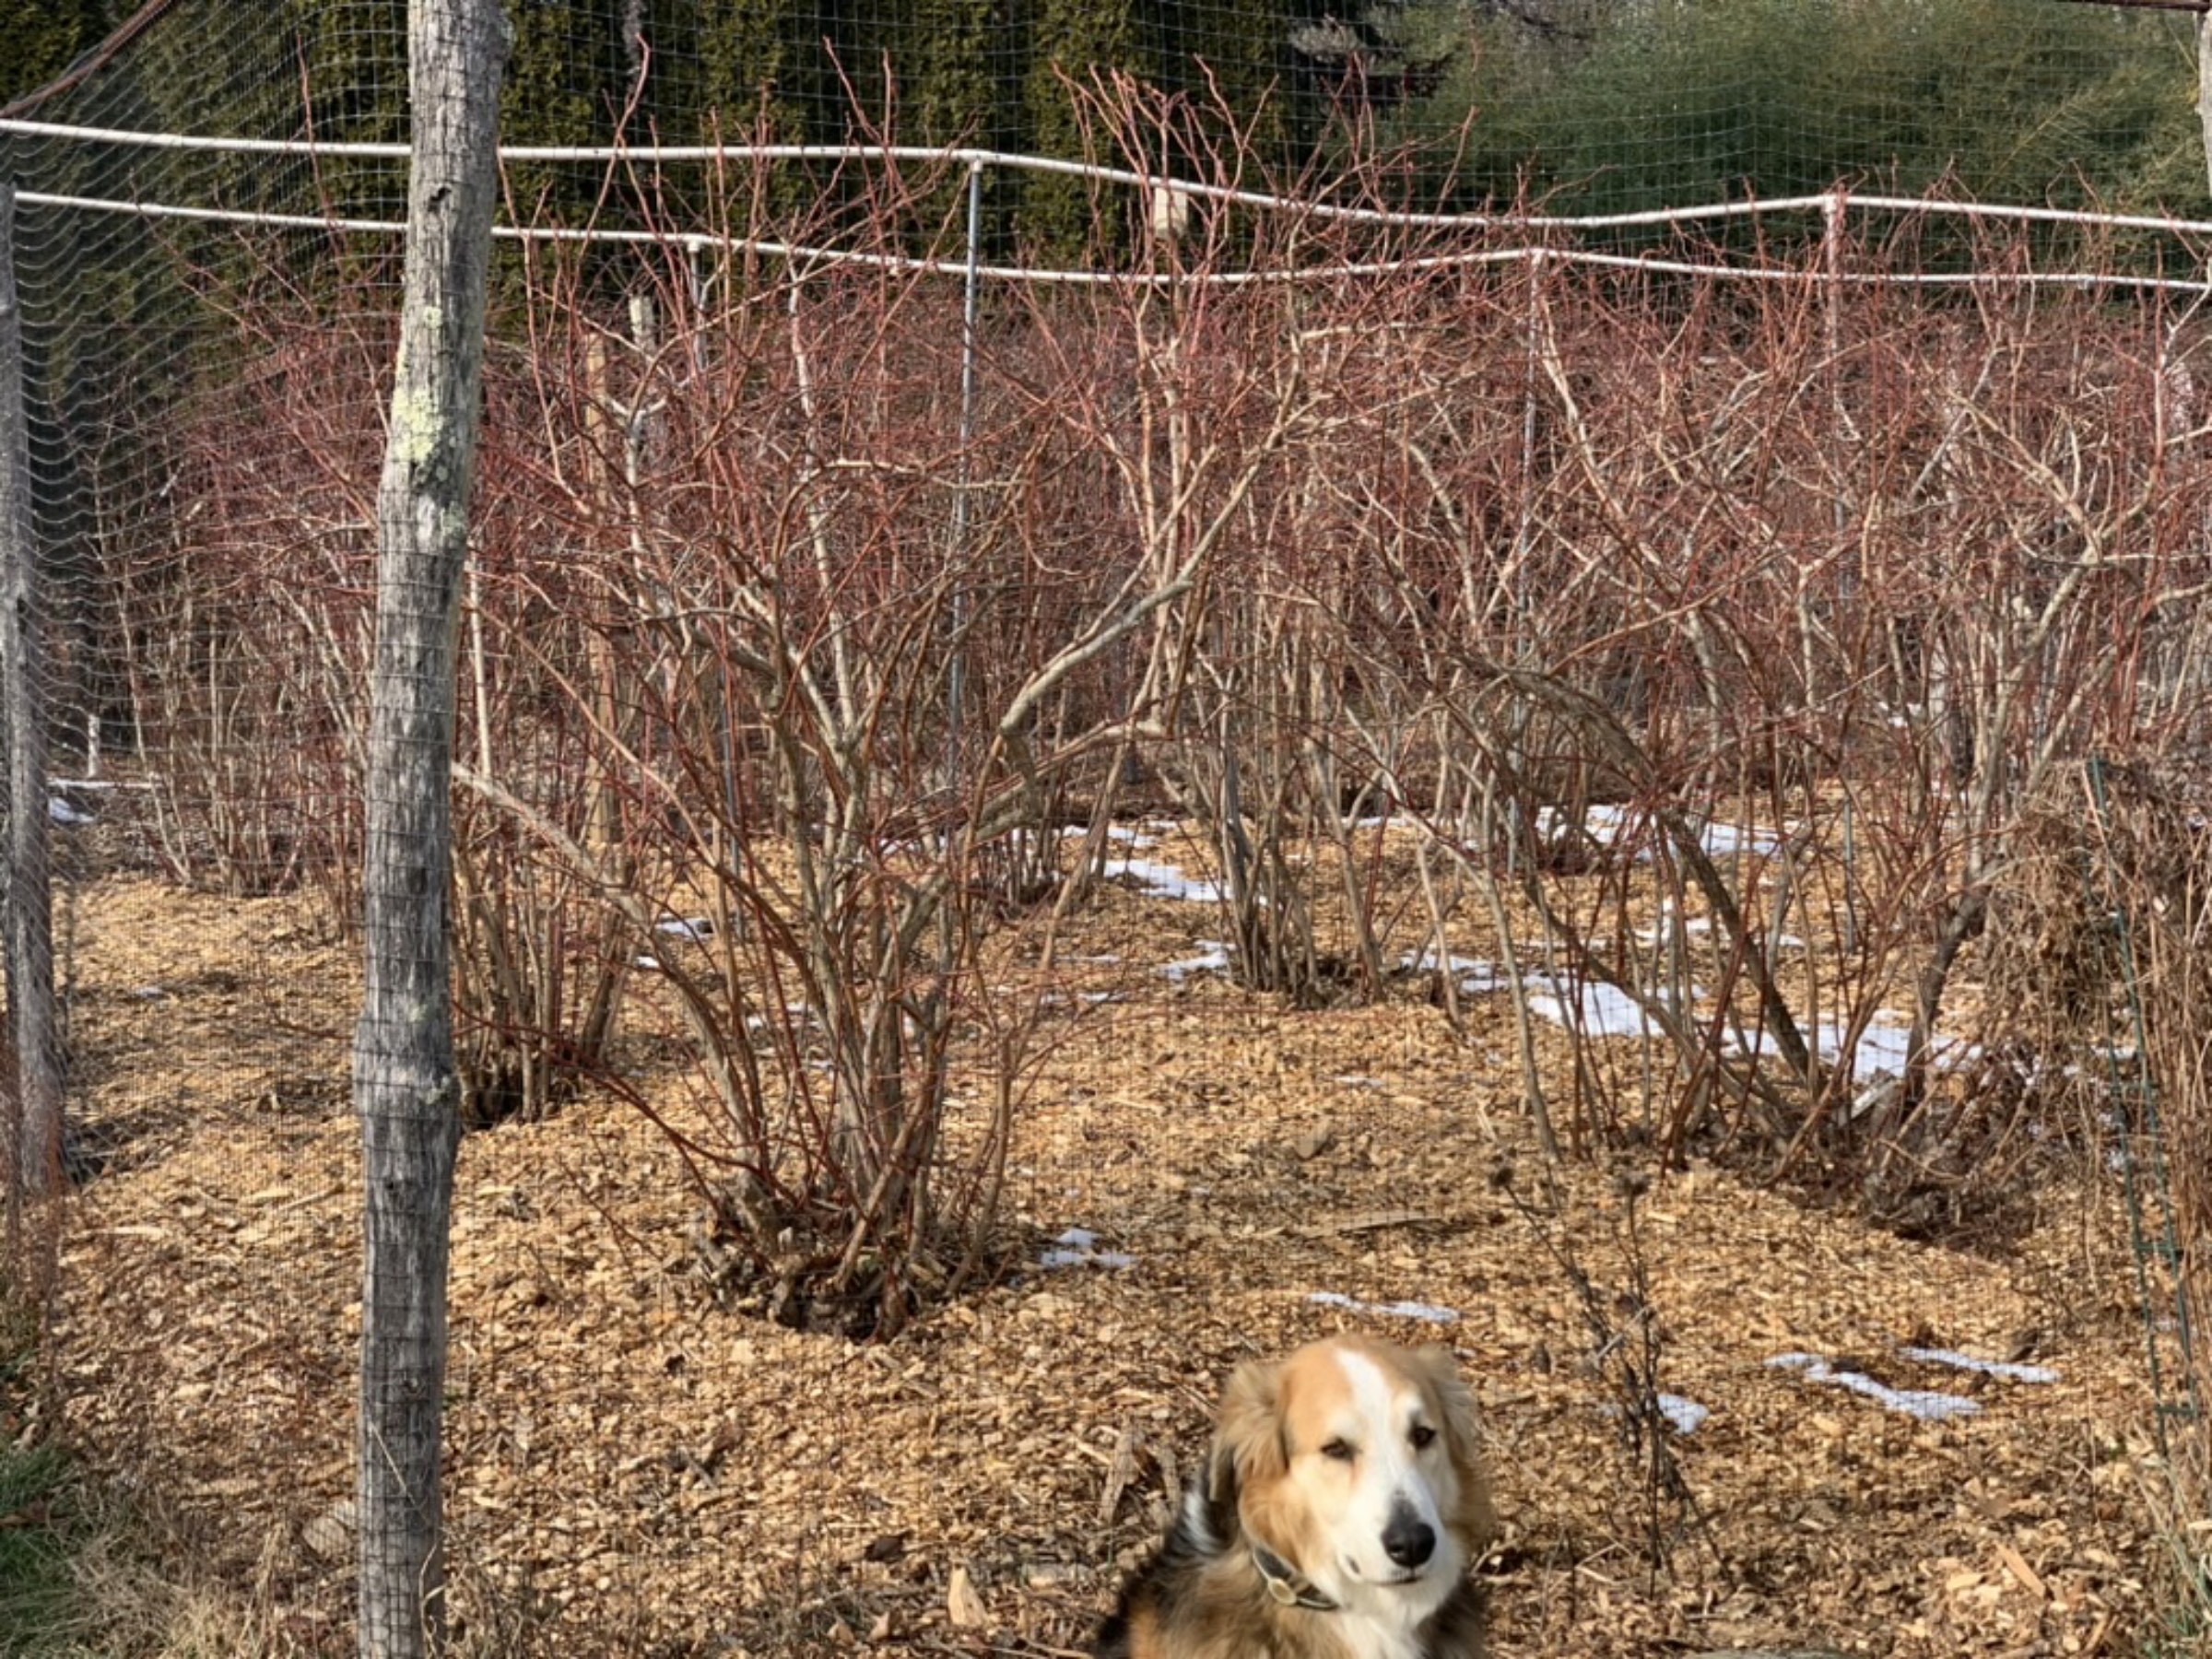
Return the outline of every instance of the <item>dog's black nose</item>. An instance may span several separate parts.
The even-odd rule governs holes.
[[[1389,1559],[1398,1566],[1409,1569],[1420,1567],[1431,1558],[1437,1542],[1435,1529],[1418,1518],[1409,1506],[1401,1505],[1394,1508],[1382,1535],[1382,1545]]]

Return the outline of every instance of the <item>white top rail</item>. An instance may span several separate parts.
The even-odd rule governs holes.
[[[1089,163],[976,148],[905,146],[751,145],[683,146],[645,144],[591,147],[501,146],[500,158],[506,163],[613,162],[685,164],[748,159],[922,161],[967,168],[995,168],[1083,178],[1317,218],[1411,228],[1590,230],[1755,217],[1786,212],[1830,211],[1845,205],[1861,209],[1947,217],[2063,224],[2212,238],[2212,221],[1857,193],[1843,189],[1800,196],[1589,215],[1420,212],[1350,206]],[[407,144],[207,136],[0,118],[0,134],[198,153],[406,160],[411,152]]]
[[[1090,270],[980,264],[971,268],[966,260],[853,251],[759,239],[598,229],[523,228],[501,225],[493,229],[494,239],[543,244],[590,243],[679,248],[693,253],[729,248],[822,268],[840,265],[965,277],[1074,287],[1193,285],[1229,288],[1287,284],[1524,262],[1549,263],[1749,281],[1831,283],[1844,286],[2044,288],[2206,295],[2208,281],[2109,272],[1910,273],[1832,271],[1805,267],[1751,266],[1529,244],[1376,261],[1262,270],[1186,273]],[[18,193],[18,203],[159,219],[397,237],[406,230],[403,221],[180,206],[24,191]]]

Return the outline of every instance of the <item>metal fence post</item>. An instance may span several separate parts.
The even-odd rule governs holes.
[[[0,680],[6,706],[8,868],[5,927],[9,1028],[16,1054],[17,1090],[5,1149],[12,1199],[55,1193],[62,1180],[62,1110],[51,922],[48,799],[41,629],[20,302],[14,264],[16,191],[13,180],[0,180]]]
[[[976,359],[980,288],[980,257],[982,159],[970,159],[967,179],[967,214],[957,479],[950,528],[950,557],[953,562],[952,619],[955,631],[954,648],[947,672],[947,780],[956,788],[962,774],[959,751],[962,732],[966,668],[964,633],[969,621],[966,574],[961,568],[968,555],[971,477],[976,386]]]

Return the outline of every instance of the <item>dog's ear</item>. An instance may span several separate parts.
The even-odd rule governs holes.
[[[1234,1513],[1241,1488],[1256,1482],[1277,1478],[1288,1468],[1278,1408],[1281,1366],[1248,1361],[1239,1366],[1225,1388],[1208,1462],[1206,1490],[1208,1505],[1218,1513]]]
[[[1460,1523],[1469,1537],[1480,1544],[1495,1535],[1496,1524],[1481,1456],[1476,1400],[1449,1349],[1432,1344],[1415,1352],[1412,1359],[1437,1404],[1450,1457],[1460,1477]]]
[[[1443,1418],[1441,1427],[1456,1462],[1470,1466],[1477,1453],[1479,1433],[1475,1399],[1449,1349],[1434,1345],[1420,1347],[1412,1357]]]

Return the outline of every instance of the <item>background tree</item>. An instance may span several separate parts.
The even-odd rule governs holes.
[[[1026,48],[1028,65],[1024,86],[1027,138],[1039,154],[1070,158],[1083,154],[1084,135],[1069,82],[1080,83],[1093,74],[1122,71],[1142,76],[1153,68],[1142,53],[1131,0],[1045,0],[1036,7]],[[1044,175],[1025,181],[1018,226],[1021,241],[1040,257],[1077,255],[1094,241],[1090,188],[1080,179]]]
[[[54,80],[79,54],[100,40],[107,28],[106,9],[96,0],[0,0],[0,105]]]
[[[1946,181],[1978,198],[2120,209],[2197,209],[2206,198],[2190,106],[2188,20],[2151,12],[2005,0],[1693,0],[1682,6],[1468,10],[1456,0],[1383,0],[1345,32],[1375,62],[1442,60],[1433,90],[1382,112],[1387,135],[1429,149],[1429,184],[1464,205],[1511,199],[1524,180],[1564,211],[1626,211],[1752,194],[1770,198],[1821,191],[1843,176],[1914,194]],[[1456,163],[1443,140],[1465,125],[1473,142]]]

